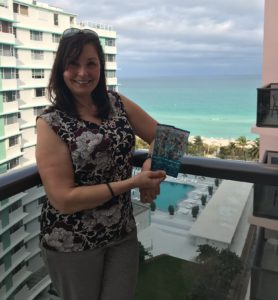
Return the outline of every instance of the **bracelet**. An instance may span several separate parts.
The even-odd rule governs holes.
[[[152,154],[150,153],[148,153],[146,159],[146,160],[150,158],[151,160],[152,158]]]
[[[116,196],[114,193],[114,192],[110,184],[108,183],[106,183],[107,186],[112,196],[112,198]]]

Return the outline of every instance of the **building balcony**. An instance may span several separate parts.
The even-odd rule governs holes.
[[[114,46],[104,46],[104,52],[107,54],[117,54],[117,48]]]
[[[16,65],[16,60],[15,56],[0,56],[0,63],[1,67],[8,67],[15,68],[17,64]]]
[[[18,109],[18,101],[12,101],[10,102],[4,102],[3,105],[3,113],[6,114],[12,113],[16,111],[18,111],[19,107]]]
[[[1,41],[5,41],[6,44],[9,44],[14,45],[15,43],[15,38],[14,34],[10,33],[6,33],[1,31],[0,34],[0,39]]]
[[[159,211],[151,212],[148,205],[136,203],[134,210],[138,231],[139,240],[144,244],[145,248],[152,252],[155,258],[167,254],[193,263],[198,244],[207,243],[218,247],[227,248],[239,255],[244,263],[245,268],[240,281],[245,283],[235,283],[234,293],[235,297],[246,295],[249,278],[248,274],[252,271],[251,291],[252,297],[257,291],[254,285],[259,271],[261,281],[264,281],[265,272],[262,264],[255,264],[253,270],[250,262],[254,258],[253,249],[254,245],[253,241],[256,234],[256,226],[249,226],[248,217],[252,214],[253,184],[268,185],[276,186],[278,182],[278,171],[269,165],[262,163],[202,158],[187,156],[183,158],[178,178],[169,178],[170,182],[174,187],[181,182],[192,185],[196,188],[190,196],[190,202],[179,203],[179,210],[173,215]],[[35,201],[36,196],[41,197],[41,187],[37,193],[36,188],[41,182],[35,165],[8,172],[0,176],[0,202],[12,196],[24,192],[24,198],[28,200],[28,192],[30,189],[30,197]],[[37,240],[25,238],[25,247],[29,246],[29,250],[22,249],[17,252],[17,260],[13,259],[13,266],[21,258],[21,262],[28,262],[29,257],[36,259],[38,248],[31,245]],[[269,254],[275,247],[276,236],[269,241],[273,244],[263,247],[262,253],[271,260],[276,258]],[[133,163],[135,167],[140,167],[146,155],[142,150],[135,153]],[[40,288],[36,291],[36,295],[45,290],[50,283],[49,279],[44,276],[36,285]],[[195,220],[191,214],[191,210],[192,204],[191,200],[200,207],[199,215]],[[33,225],[40,225],[37,221],[38,215],[34,219],[30,217],[30,227],[35,232],[34,237],[36,237],[38,231]],[[207,204],[203,207],[200,201],[201,193],[206,193],[208,198]],[[27,295],[32,292],[26,281],[26,285],[22,290]],[[210,196],[208,192],[208,186],[213,186],[214,193]],[[260,294],[269,295],[263,284]],[[215,178],[222,179],[219,187],[215,182]],[[33,202],[23,201],[22,205],[29,205]],[[270,298],[249,298],[253,300],[258,299],[272,299]],[[23,223],[29,218],[28,211]],[[185,288],[182,284],[179,289],[183,290]],[[30,213],[34,217],[34,212],[30,209]],[[136,201],[136,194],[132,200]],[[32,237],[32,232],[27,231]]]
[[[117,63],[115,62],[108,62],[104,63],[106,64],[106,70],[117,70]]]
[[[2,82],[1,85],[1,90],[4,91],[17,90],[18,88],[18,79],[14,78],[15,79],[2,79],[1,82]]]
[[[113,86],[117,85],[117,78],[115,77],[111,78],[106,78],[107,85],[115,85]]]
[[[255,184],[254,187],[254,196],[253,215],[257,217],[269,218],[278,220],[278,186],[273,185],[269,185]],[[272,151],[266,151],[262,162],[272,167],[277,169],[278,173],[278,152]]]
[[[19,125],[18,123],[12,123],[14,124],[9,124],[4,126],[4,136],[8,136],[20,134],[20,130]],[[18,110],[14,111],[11,113],[18,113]]]

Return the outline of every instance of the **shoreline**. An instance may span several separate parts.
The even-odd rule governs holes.
[[[237,139],[235,138],[220,138],[210,137],[200,136],[202,140],[203,144],[210,146],[222,147],[226,147],[227,146],[231,143],[235,143],[237,146]],[[253,146],[254,144],[255,146],[255,141],[250,139],[246,138],[246,143],[247,141],[245,148],[248,148]],[[194,143],[194,139],[198,136],[189,136],[188,142],[189,141],[190,143]],[[137,136],[136,138],[142,141],[142,139],[141,139]],[[143,148],[145,147],[142,144]],[[148,149],[147,145],[146,148],[147,149]],[[144,141],[143,143],[145,143]]]
[[[207,137],[201,136],[201,138],[204,144],[206,144],[210,146],[217,146],[221,147],[224,146],[228,146],[230,142],[236,142],[236,139],[221,138]],[[194,142],[195,136],[190,136],[189,138],[189,142]]]
[[[236,143],[237,143],[235,138],[221,138],[207,137],[201,136],[203,143],[209,146],[217,146],[219,147],[228,146],[231,142]],[[247,138],[246,137],[247,143],[246,147],[248,148],[254,144],[254,140],[250,140]],[[190,136],[189,138],[189,142],[193,142],[195,137],[196,136]]]

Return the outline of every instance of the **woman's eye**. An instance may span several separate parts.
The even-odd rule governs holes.
[[[69,62],[69,66],[77,66],[78,64],[76,62],[72,61],[73,62]]]

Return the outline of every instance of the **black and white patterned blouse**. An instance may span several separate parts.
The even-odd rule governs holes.
[[[108,119],[102,121],[100,125],[72,117],[59,110],[55,110],[41,115],[40,117],[44,119],[54,131],[67,145],[71,155],[75,177],[75,181],[78,186],[99,184],[127,179],[131,176],[132,167],[131,162],[132,153],[134,149],[135,139],[133,131],[128,119],[122,102],[118,94],[113,92],[109,92],[109,96],[112,108],[111,112]],[[42,208],[41,223],[41,241],[47,247],[54,250],[63,252],[76,251],[81,251],[101,247],[124,236],[129,232],[135,229],[135,223],[133,215],[130,191],[113,198],[103,205],[93,209],[85,210],[71,214],[62,214],[53,207],[49,201],[45,202]]]

